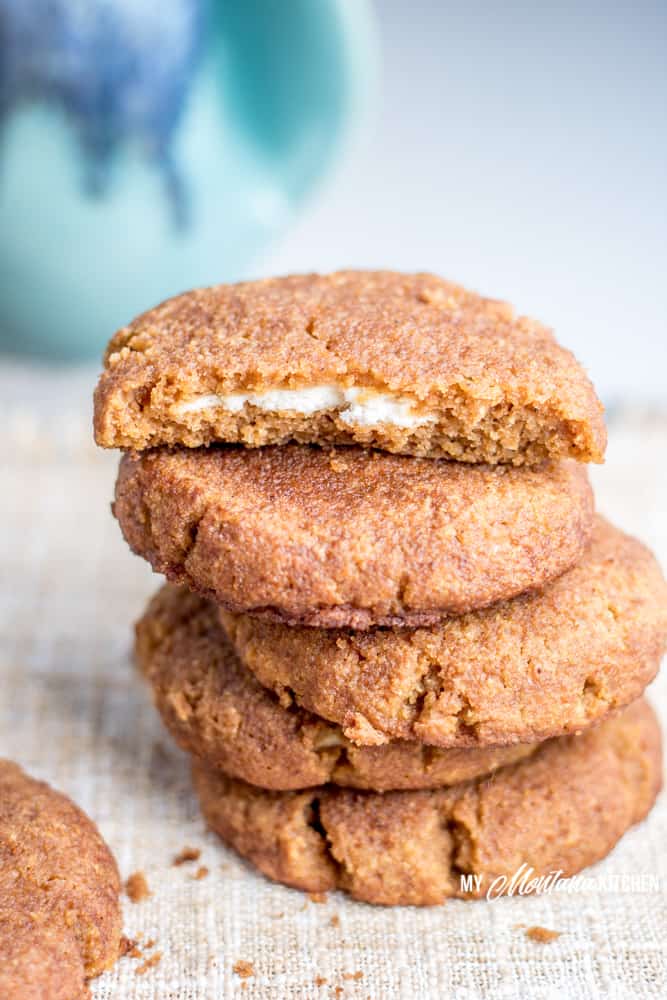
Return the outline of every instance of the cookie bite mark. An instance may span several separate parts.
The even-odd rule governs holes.
[[[514,313],[513,308],[427,274],[405,275],[389,272],[341,272],[329,275],[307,275],[199,289],[163,303],[117,333],[110,343],[95,399],[95,438],[101,446],[140,449],[163,444],[195,447],[216,442],[240,443],[251,447],[295,441],[320,444],[363,444],[396,453],[473,462],[535,464],[547,458],[571,457],[583,461],[602,461],[606,441],[601,406],[583,370],[544,326]]]
[[[112,966],[119,956],[121,945],[120,880],[115,862],[94,824],[70,799],[24,773],[15,763],[0,759],[0,996],[17,1000],[45,996],[52,1000],[83,1000],[89,996],[86,982]]]

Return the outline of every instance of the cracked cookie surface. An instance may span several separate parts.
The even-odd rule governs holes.
[[[129,546],[175,583],[183,583],[236,612],[248,612],[290,624],[363,629],[375,625],[418,625],[436,622],[447,613],[477,608],[544,584],[574,564],[583,553],[592,529],[593,501],[585,467],[569,460],[531,468],[475,465],[411,458],[349,447],[332,452],[302,444],[256,449],[224,447],[125,454],[120,463],[114,511]]]
[[[525,865],[532,869],[531,877],[557,872],[567,877],[604,857],[629,827],[643,819],[651,808],[661,784],[661,749],[658,723],[648,704],[643,700],[582,735],[548,741],[529,759],[496,772],[490,780],[481,779],[441,790],[374,793],[325,786],[314,790],[298,792],[266,792],[195,764],[194,782],[207,823],[225,842],[272,879],[313,893],[341,888],[359,900],[386,905],[434,905],[450,897],[483,895],[503,877],[510,879]],[[463,874],[482,876],[478,885],[466,890],[460,879]]]
[[[44,783],[30,777],[12,762],[0,759],[0,996],[17,1000],[82,1000],[89,996],[86,981],[112,966],[119,955],[121,925],[119,876],[114,859],[94,824],[73,802]]]
[[[460,461],[522,464],[568,456],[583,461],[602,461],[606,440],[601,405],[583,369],[542,324],[516,314],[508,304],[482,297],[432,275],[350,271],[326,275],[301,275],[194,290],[160,304],[117,333],[110,343],[95,397],[95,435],[101,446],[141,449],[162,444],[196,446],[223,441],[255,446],[296,441],[323,444],[363,444],[402,454],[453,458]]]
[[[291,628],[221,611],[222,622],[241,661],[266,685],[277,692],[286,706],[292,701],[341,726],[348,739],[361,745],[381,744],[390,739],[416,740],[442,747],[484,746],[537,741],[582,729],[638,697],[657,672],[667,637],[667,585],[652,554],[640,543],[597,516],[591,545],[576,566],[534,595],[527,594],[470,614],[450,618],[431,628],[376,630],[364,633],[336,630]]]
[[[215,606],[183,588],[167,585],[157,592],[136,627],[135,658],[152,691],[160,716],[180,747],[200,758],[206,766],[219,768],[236,778],[268,789],[289,790],[330,783],[372,789],[427,788],[452,784],[484,774],[529,755],[535,747],[520,745],[504,748],[444,750],[399,740],[381,747],[356,747],[343,736],[341,729],[294,705],[288,710],[240,664],[223,631]]]

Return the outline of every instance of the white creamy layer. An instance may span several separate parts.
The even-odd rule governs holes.
[[[172,412],[176,417],[191,413],[220,407],[235,413],[240,412],[247,403],[263,411],[282,412],[293,412],[306,416],[326,410],[338,409],[338,417],[347,424],[368,427],[386,423],[405,428],[413,428],[437,420],[435,415],[414,413],[414,403],[408,398],[354,387],[342,389],[332,385],[320,385],[295,390],[278,388],[258,393],[207,394],[174,405]]]

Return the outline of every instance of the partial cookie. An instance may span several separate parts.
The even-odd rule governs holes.
[[[119,875],[113,858],[94,824],[73,802],[44,783],[30,778],[14,763],[0,759],[0,997],[16,1000],[79,1000],[89,996],[85,982],[111,967],[119,956],[121,924]]]
[[[207,823],[224,841],[273,879],[313,893],[341,888],[359,900],[388,905],[432,905],[454,896],[481,896],[490,889],[499,895],[503,884],[495,881],[527,870],[530,877],[559,873],[567,877],[606,856],[626,830],[647,815],[661,786],[661,750],[658,723],[646,702],[642,701],[583,735],[548,742],[525,761],[499,771],[491,778],[465,783],[444,790],[384,792],[357,792],[328,786],[305,792],[267,792],[195,765],[195,785]],[[479,875],[479,882],[461,880],[464,875]]]
[[[381,630],[365,633],[287,627],[221,612],[223,623],[241,661],[288,706],[292,701],[343,727],[346,737],[360,745],[381,744],[390,739],[416,740],[443,747],[469,747],[532,742],[580,730],[637,698],[657,672],[667,637],[667,585],[653,556],[642,544],[597,517],[592,543],[579,564],[537,594],[521,596],[488,609],[449,619],[427,630]]]
[[[524,464],[568,456],[583,461],[602,461],[606,440],[601,406],[586,375],[571,353],[558,345],[550,331],[533,320],[515,314],[508,304],[484,298],[437,277],[386,272],[342,272],[325,276],[307,275],[196,290],[179,296],[142,315],[112,338],[95,397],[95,435],[100,446],[139,449],[166,444],[197,446],[217,442],[236,442],[252,446],[298,441],[323,444],[361,444],[410,455],[453,458],[460,461]]]
[[[373,790],[427,788],[448,785],[482,775],[529,755],[535,747],[520,745],[496,749],[465,749],[441,750],[421,744],[400,741],[380,747],[357,748],[344,737],[340,729],[295,706],[289,711],[240,664],[225,636],[214,605],[182,588],[166,585],[154,597],[136,627],[135,655],[139,666],[150,685],[158,711],[177,743],[209,766],[220,768],[234,777],[268,789],[291,790],[329,783]]]
[[[570,461],[531,468],[476,466],[403,457],[349,447],[332,453],[299,444],[252,450],[229,447],[194,450],[160,450],[123,456],[116,486],[115,514],[131,548],[174,582],[184,583],[235,612],[248,612],[292,624],[363,629],[375,624],[420,625],[438,621],[446,613],[473,609],[542,585],[578,561],[590,537],[593,514],[592,494],[584,466]]]

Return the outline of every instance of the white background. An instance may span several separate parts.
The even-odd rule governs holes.
[[[361,138],[333,179],[283,242],[256,269],[262,273],[319,270],[348,266],[433,270],[491,295],[511,300],[520,310],[547,322],[584,362],[607,404],[627,399],[667,404],[667,223],[667,5],[663,2],[496,3],[491,0],[451,3],[422,0],[380,0],[376,5],[381,32],[383,70],[380,91]]]

